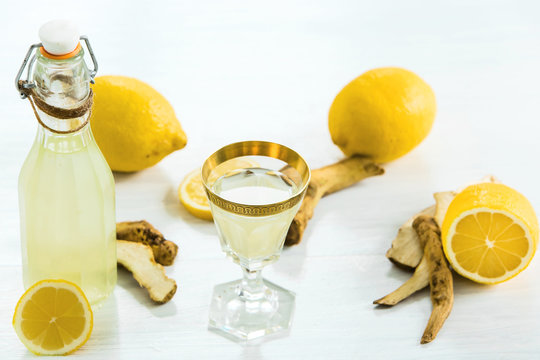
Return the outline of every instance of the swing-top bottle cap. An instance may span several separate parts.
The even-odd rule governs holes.
[[[39,30],[39,36],[45,51],[50,54],[58,56],[59,55],[64,55],[70,53],[76,49],[79,43],[79,33],[76,24],[67,20],[52,20],[42,25]]]

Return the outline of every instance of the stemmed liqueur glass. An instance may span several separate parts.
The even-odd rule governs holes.
[[[258,141],[246,141],[232,144],[224,147],[212,154],[205,162],[202,169],[202,177],[219,237],[222,249],[232,260],[241,266],[243,273],[242,279],[215,286],[212,298],[209,317],[209,327],[240,340],[248,340],[290,328],[292,319],[295,297],[294,293],[262,278],[261,271],[264,266],[274,262],[279,258],[288,229],[304,197],[310,178],[310,170],[304,159],[293,150],[285,146],[270,142]]]

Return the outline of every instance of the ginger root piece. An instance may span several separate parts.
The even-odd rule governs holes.
[[[429,270],[427,264],[427,257],[425,253],[421,260],[416,268],[414,274],[403,284],[397,289],[391,293],[379,299],[374,301],[373,304],[392,306],[400,302],[419,290],[423,289],[429,285]]]
[[[455,196],[462,190],[468,186],[485,182],[492,182],[497,183],[499,182],[492,174],[484,177],[480,180],[466,185],[455,191],[439,192],[434,194],[436,204],[419,212],[410,218],[401,226],[395,239],[393,240],[391,248],[386,252],[386,257],[398,266],[409,268],[415,268],[419,263],[422,258],[424,252],[417,235],[412,226],[413,221],[420,215],[434,216],[436,222],[441,226],[445,215],[449,205]]]
[[[428,216],[419,216],[413,223],[413,227],[418,234],[420,240],[424,246],[424,251],[427,256],[427,266],[429,270],[429,277],[430,291],[433,307],[431,315],[429,319],[421,340],[421,344],[429,343],[434,340],[450,313],[453,305],[454,296],[453,293],[453,278],[446,259],[444,255],[442,247],[440,230],[437,224],[433,218]]]
[[[163,266],[155,262],[152,250],[149,246],[141,243],[121,240],[117,240],[117,261],[128,270],[132,273],[135,279],[141,287],[146,288],[149,294],[151,299],[157,303],[162,304],[168,302],[174,295],[177,289],[176,281],[166,276]]]
[[[396,237],[393,241],[391,247],[386,253],[386,257],[394,263],[407,268],[416,268],[422,259],[424,251],[417,234],[413,228],[412,225],[415,219],[422,215],[434,216],[435,212],[435,206],[431,206],[414,215],[401,226]]]
[[[436,202],[435,209],[435,213],[433,217],[439,227],[442,227],[442,223],[449,206],[452,201],[457,194],[457,192],[451,191],[444,192],[438,192],[433,194],[434,198]]]
[[[360,156],[351,156],[334,164],[318,169],[312,171],[311,176],[311,180],[300,208],[293,221],[290,227],[284,244],[288,246],[299,244],[308,222],[312,217],[316,206],[322,197],[330,194],[350,186],[368,177],[380,175],[384,174],[384,169],[368,158]]]
[[[139,242],[150,246],[153,252],[155,260],[159,263],[165,266],[172,265],[177,254],[178,250],[178,246],[173,242],[165,239],[163,235],[149,223],[145,220],[139,221],[119,222],[116,227],[117,239],[135,242]]]

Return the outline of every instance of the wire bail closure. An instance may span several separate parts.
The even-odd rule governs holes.
[[[32,89],[36,87],[35,83],[31,82],[31,72],[32,66],[35,61],[36,57],[34,53],[38,48],[42,47],[42,43],[37,43],[30,46],[28,50],[21,66],[17,74],[15,81],[15,86],[20,95],[21,99],[26,99],[27,97],[28,90]],[[86,45],[89,54],[92,60],[93,64],[93,69],[89,70],[90,76],[90,81],[93,85],[95,83],[94,78],[97,73],[98,69],[98,64],[89,40],[86,35],[80,36],[80,40],[83,40]],[[28,65],[26,80],[21,81],[21,77],[24,71]]]

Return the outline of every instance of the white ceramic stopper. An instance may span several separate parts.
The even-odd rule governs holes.
[[[53,20],[43,24],[39,30],[39,36],[45,51],[53,55],[63,55],[72,52],[77,46],[79,42],[79,33],[76,24],[67,20]]]

